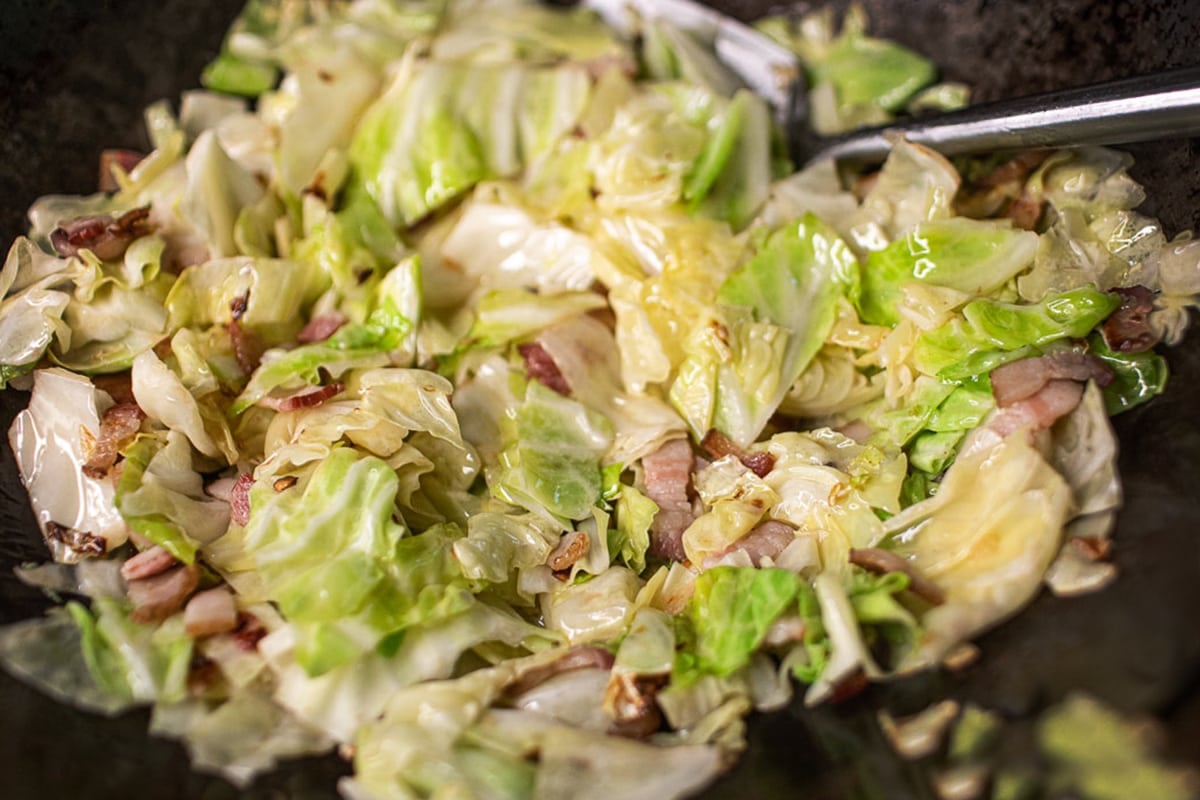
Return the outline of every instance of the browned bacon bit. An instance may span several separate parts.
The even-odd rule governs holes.
[[[741,463],[761,478],[766,476],[774,467],[775,459],[771,454],[763,451],[748,452],[743,450],[717,429],[710,429],[701,440],[701,447],[715,460],[730,455],[736,456]]]
[[[1144,285],[1114,290],[1121,296],[1121,304],[1104,322],[1101,330],[1105,341],[1110,349],[1117,352],[1132,353],[1148,351],[1158,343],[1160,337],[1150,328],[1149,317],[1154,307],[1154,293]]]
[[[127,370],[122,372],[104,375],[97,375],[92,377],[92,382],[95,387],[107,393],[116,404],[136,403],[132,389],[131,371]]]
[[[285,491],[298,483],[298,476],[284,476],[275,480],[272,485],[273,491],[280,492]]]
[[[236,319],[227,325],[231,345],[235,359],[244,375],[249,376],[258,368],[266,348],[261,339],[254,333],[246,329]]]
[[[230,497],[231,520],[242,527],[248,523],[250,514],[250,499],[249,494],[254,481],[253,475],[249,473],[240,473],[234,485]]]
[[[334,382],[329,384],[309,387],[284,397],[267,396],[258,401],[260,405],[282,412],[288,412],[317,406],[344,391],[346,385],[342,382]]]
[[[786,523],[776,520],[767,520],[756,526],[748,533],[721,552],[705,558],[703,565],[706,569],[714,565],[726,556],[736,551],[744,551],[749,557],[754,566],[760,566],[765,558],[774,559],[790,544],[795,540],[795,530]]]
[[[251,652],[256,651],[259,641],[267,635],[268,631],[256,616],[243,612],[237,616],[238,624],[231,634],[234,641],[242,651]]]
[[[141,580],[160,574],[179,563],[175,557],[161,546],[155,545],[132,556],[123,563],[120,570],[122,577],[127,581]]]
[[[609,733],[631,739],[646,739],[662,727],[663,718],[655,696],[669,681],[669,675],[647,675],[624,673],[613,673],[606,692],[605,707],[614,718]]]
[[[1003,438],[1024,427],[1034,432],[1048,429],[1059,419],[1074,410],[1082,399],[1083,385],[1071,380],[1051,380],[1034,395],[1003,408],[982,428],[976,429]]]
[[[572,531],[565,534],[560,541],[559,545],[548,556],[546,563],[553,571],[558,572],[570,569],[576,563],[587,554],[590,544],[590,540],[587,534],[581,531]]]
[[[1023,184],[1031,173],[1046,160],[1053,151],[1046,149],[1022,151],[985,175],[977,182],[979,186],[992,188],[1016,182]]]
[[[1110,558],[1112,550],[1112,542],[1109,538],[1097,537],[1072,537],[1068,542],[1069,546],[1089,561],[1104,561]]]
[[[565,396],[569,395],[571,390],[569,385],[551,356],[539,343],[526,343],[518,346],[518,351],[523,359],[528,377],[537,381],[558,393]]]
[[[229,306],[230,306],[231,318],[233,322],[239,322],[248,310],[249,296],[249,291],[246,291],[231,300]]]
[[[955,208],[961,215],[976,218],[986,218],[999,216],[1011,219],[1016,226],[1029,230],[1034,230],[1040,220],[1045,207],[1044,199],[1029,190],[1028,177],[1052,153],[1049,149],[1023,152],[1005,162],[963,188],[955,200]]]
[[[851,548],[849,555],[849,562],[877,574],[885,574],[899,571],[909,577],[909,589],[914,593],[933,605],[940,605],[945,602],[945,594],[943,590],[926,577],[908,560],[893,552],[879,548]]]
[[[642,459],[645,494],[660,507],[651,525],[649,553],[658,558],[684,561],[686,557],[682,541],[683,533],[696,517],[688,496],[688,490],[693,462],[693,452],[689,441],[684,438],[670,441]]]
[[[231,322],[226,325],[235,359],[244,375],[249,376],[258,368],[265,349],[263,342],[255,333],[244,328],[240,323],[248,308],[249,292],[245,292],[230,301]]]
[[[557,675],[581,669],[595,669],[610,670],[615,660],[612,653],[602,648],[584,645],[567,648],[560,657],[549,663],[530,668],[520,674],[505,687],[505,694],[510,697],[516,697],[539,686]]]
[[[193,638],[231,631],[238,627],[238,613],[233,595],[225,585],[197,593],[188,600],[184,610],[184,621],[187,634]]]
[[[1112,382],[1113,374],[1104,364],[1095,357],[1079,351],[1067,350],[1039,357],[1023,359],[1005,364],[992,370],[989,375],[997,405],[1003,408],[1036,395],[1051,382],[1057,380],[1086,381],[1090,379],[1103,387]]]
[[[50,241],[56,252],[63,257],[77,256],[84,249],[91,250],[95,256],[103,260],[113,260],[123,255],[130,242],[150,232],[149,207],[141,207],[126,212],[118,217],[111,215],[100,215],[79,217],[62,223],[50,233]]]
[[[128,596],[134,606],[130,619],[136,622],[143,623],[160,622],[180,610],[188,597],[197,587],[199,580],[199,569],[195,564],[178,566],[151,577],[130,581],[128,585]]]
[[[98,187],[101,192],[109,193],[117,191],[120,187],[115,176],[114,167],[128,174],[145,157],[141,152],[125,149],[106,149],[101,152]]]
[[[119,450],[131,442],[137,434],[146,415],[135,403],[121,403],[108,408],[101,417],[98,437],[95,440],[87,461],[82,468],[83,474],[95,479],[103,478],[115,464],[119,455]]]
[[[44,526],[46,537],[60,543],[73,554],[84,556],[103,556],[107,550],[107,542],[103,537],[97,536],[87,531],[82,531],[64,526],[52,521],[47,521]]]
[[[187,686],[189,694],[193,696],[202,696],[207,694],[217,686],[221,679],[221,672],[218,664],[214,661],[199,653],[194,652],[190,663],[187,679]]]
[[[301,330],[297,336],[297,342],[301,344],[311,343],[326,340],[348,322],[347,318],[339,312],[331,312],[314,316]]]
[[[836,704],[847,701],[862,693],[869,685],[870,681],[862,669],[858,669],[852,674],[843,679],[834,688],[829,702]]]

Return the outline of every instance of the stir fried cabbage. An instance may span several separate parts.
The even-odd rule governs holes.
[[[146,112],[152,153],[114,172],[114,193],[39,199],[0,271],[0,384],[33,391],[9,438],[55,566],[23,569],[22,579],[71,598],[63,608],[0,630],[0,661],[55,696],[104,713],[152,705],[152,731],[182,739],[196,765],[244,785],[280,759],[344,747],[354,766],[340,788],[346,798],[684,797],[716,778],[745,746],[744,715],[787,705],[798,686],[810,706],[872,681],[932,667],[974,636],[1020,611],[1046,582],[1061,595],[1094,589],[1118,577],[1104,556],[1120,496],[1110,416],[1152,399],[1168,379],[1156,342],[1178,342],[1200,291],[1200,250],[1135,210],[1142,197],[1122,155],[1097,148],[952,161],[903,140],[871,176],[849,175],[829,163],[791,170],[767,105],[721,63],[704,31],[649,17],[631,38],[607,28],[595,13],[514,0],[304,2],[251,0],[179,113],[160,103]],[[827,14],[762,26],[800,54],[812,81],[818,130],[881,121],[909,106],[961,102],[922,56],[866,35],[856,11],[837,34]]]

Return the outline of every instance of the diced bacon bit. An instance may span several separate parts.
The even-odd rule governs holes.
[[[47,521],[44,526],[44,531],[47,538],[60,543],[68,550],[74,554],[82,556],[103,556],[107,551],[107,540],[88,531],[82,531],[64,526],[52,521]]]
[[[518,346],[518,351],[523,359],[528,377],[539,382],[558,393],[565,396],[570,394],[571,388],[551,356],[539,343],[525,343]]]
[[[1002,409],[988,423],[986,427],[1001,437],[1005,437],[1022,428],[1028,428],[1034,432],[1050,428],[1058,419],[1074,410],[1082,398],[1084,388],[1081,384],[1071,380],[1052,380],[1034,395]]]
[[[115,464],[119,456],[119,450],[131,442],[135,438],[146,415],[135,403],[121,403],[108,408],[101,417],[98,437],[94,441],[87,461],[82,468],[83,474],[95,479],[103,478]]]
[[[128,585],[128,595],[134,606],[131,616],[132,621],[142,623],[159,622],[174,614],[182,608],[189,595],[196,589],[199,581],[199,569],[195,564],[178,566],[148,578],[130,581]]]
[[[251,473],[240,473],[234,485],[230,495],[231,520],[242,527],[248,523],[250,514],[250,490],[255,480]]]
[[[231,631],[238,627],[238,612],[233,595],[227,586],[218,587],[197,593],[188,600],[184,610],[184,621],[187,634],[194,638]]]
[[[1023,192],[1020,196],[1013,200],[1006,209],[1003,216],[1011,220],[1016,227],[1032,231],[1036,229],[1046,207],[1046,203],[1044,199],[1033,196],[1027,192]]]
[[[329,384],[308,387],[286,396],[281,397],[268,395],[261,399],[257,404],[282,412],[288,412],[318,406],[327,400],[341,393],[345,388],[345,382],[334,382]]]
[[[288,475],[277,478],[272,484],[273,491],[280,492],[285,491],[298,483],[298,476],[292,475]]]
[[[193,696],[204,696],[217,687],[221,680],[221,672],[218,664],[200,653],[194,651],[189,667],[187,686],[189,694]]]
[[[123,563],[120,570],[122,577],[127,581],[141,580],[155,576],[171,568],[179,563],[175,557],[161,546],[155,545],[132,556]]]
[[[115,166],[125,173],[129,173],[145,157],[141,152],[125,149],[106,149],[101,152],[98,185],[99,191],[107,193],[115,192],[120,188],[114,172]]]
[[[247,311],[249,300],[249,292],[245,292],[230,302],[231,320],[227,328],[235,359],[243,373],[247,376],[251,375],[258,367],[265,349],[263,342],[258,336],[241,325],[241,320]]]
[[[556,675],[580,669],[595,669],[610,670],[614,662],[614,656],[610,651],[594,646],[581,645],[567,648],[559,658],[549,663],[532,668],[520,674],[509,684],[505,687],[505,694],[510,697],[515,697],[535,688]]]
[[[1072,537],[1068,542],[1068,546],[1089,561],[1107,561],[1111,556],[1113,547],[1111,539],[1099,537]]]
[[[1035,230],[1041,218],[1045,207],[1045,199],[1029,190],[1028,177],[1054,152],[1050,150],[1035,150],[1020,153],[963,188],[955,200],[955,208],[961,215],[976,218],[986,218],[998,216],[1012,220],[1016,226],[1028,230]]]
[[[1154,307],[1154,293],[1144,285],[1114,290],[1121,296],[1121,304],[1104,322],[1101,331],[1107,345],[1113,351],[1127,353],[1145,352],[1154,347],[1159,341],[1159,337],[1150,326],[1149,317]]]
[[[766,520],[753,528],[750,532],[719,553],[710,556],[704,559],[704,568],[709,568],[726,556],[736,551],[744,551],[749,557],[754,566],[760,566],[765,558],[775,559],[795,538],[795,531],[789,524],[776,520]]]
[[[775,459],[771,454],[763,451],[749,452],[745,451],[739,447],[723,433],[716,429],[710,429],[701,440],[701,447],[715,460],[730,455],[736,456],[741,463],[761,478],[765,477],[774,467]]]
[[[132,389],[131,371],[127,370],[122,372],[110,374],[92,376],[92,383],[98,389],[107,393],[116,404],[127,404],[136,402]]]
[[[606,692],[605,707],[615,719],[608,732],[613,735],[634,739],[646,739],[662,728],[663,716],[656,700],[656,694],[669,683],[669,675],[649,675],[620,672],[612,675]]]
[[[877,574],[885,574],[899,571],[909,577],[909,589],[933,605],[942,605],[945,601],[945,592],[925,576],[909,561],[896,553],[879,548],[852,548],[849,553],[849,562]]]
[[[297,336],[297,342],[301,344],[307,344],[326,340],[348,322],[348,318],[338,312],[330,312],[315,316],[303,327]]]
[[[1095,380],[1099,386],[1107,386],[1113,379],[1113,373],[1095,357],[1079,351],[1069,350],[1034,358],[1023,359],[1005,364],[992,370],[989,375],[997,405],[1003,408],[1036,395],[1051,381],[1066,379],[1076,381]]]
[[[830,702],[835,704],[847,701],[857,696],[867,689],[870,682],[864,671],[860,668],[842,680],[836,685],[830,698]]]
[[[62,223],[50,233],[50,242],[57,253],[64,257],[76,256],[84,249],[91,250],[94,255],[103,260],[113,260],[122,256],[131,241],[150,232],[149,206],[131,210],[119,216],[110,215],[99,215],[79,217]]]
[[[250,614],[243,612],[237,616],[237,627],[230,633],[239,648],[247,652],[253,652],[257,650],[258,642],[266,636],[268,632],[258,618]]]
[[[587,534],[581,531],[571,531],[564,534],[557,547],[549,554],[546,563],[550,568],[556,572],[566,571],[587,554],[590,544],[590,540]]]
[[[685,438],[670,441],[642,459],[645,494],[660,507],[651,525],[649,553],[658,558],[684,561],[686,557],[682,542],[683,533],[696,517],[688,495],[693,456],[690,442]]]
[[[1012,183],[1024,184],[1030,174],[1048,158],[1053,151],[1046,149],[1022,151],[985,175],[976,183],[982,187],[993,188]]]

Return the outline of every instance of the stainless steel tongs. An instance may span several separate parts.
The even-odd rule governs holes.
[[[1004,100],[863,129],[835,137],[819,137],[809,126],[806,85],[802,66],[794,54],[754,28],[692,0],[583,0],[583,5],[597,10],[609,23],[624,31],[636,30],[640,20],[659,18],[713,41],[718,58],[749,87],[768,100],[785,129],[793,162],[799,167],[828,157],[843,161],[870,162],[883,160],[899,135],[948,155],[1037,148],[1119,144],[1200,134],[1200,67],[1189,67],[1025,97]]]

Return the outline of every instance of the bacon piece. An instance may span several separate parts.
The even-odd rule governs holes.
[[[258,336],[241,325],[241,320],[248,309],[249,295],[248,291],[230,301],[231,322],[226,326],[235,358],[244,375],[250,376],[258,367],[266,347]]]
[[[693,453],[689,441],[685,438],[672,440],[662,445],[658,450],[642,458],[646,495],[658,505],[659,509],[651,525],[649,553],[655,557],[683,562],[686,558],[682,542],[682,534],[696,517],[688,496],[688,490],[693,462]]]
[[[136,402],[132,389],[131,371],[127,370],[122,372],[104,375],[97,375],[92,377],[92,383],[98,389],[107,393],[116,404],[127,404]]]
[[[95,256],[103,260],[112,260],[122,256],[131,241],[150,232],[149,207],[141,207],[129,211],[119,216],[109,215],[99,215],[79,217],[62,223],[50,233],[50,241],[56,252],[63,257],[77,256],[84,249],[91,250]]]
[[[959,458],[993,447],[1012,433],[1023,429],[1032,434],[1048,429],[1060,418],[1074,410],[1082,399],[1084,388],[1082,384],[1072,380],[1052,380],[1034,395],[997,410],[986,423],[971,432],[960,449]]]
[[[606,691],[605,706],[615,720],[607,732],[611,734],[634,739],[646,739],[662,727],[663,717],[656,699],[657,694],[669,681],[669,675],[652,675],[617,672],[612,674]]]
[[[267,629],[258,618],[248,613],[243,612],[238,615],[238,625],[231,633],[232,638],[239,648],[247,652],[253,652],[257,650],[258,642],[268,634]]]
[[[705,558],[703,565],[705,569],[712,567],[727,555],[737,551],[746,552],[754,566],[759,567],[765,558],[775,559],[795,538],[795,529],[783,522],[776,520],[766,520],[755,527],[749,532],[721,552]]]
[[[132,581],[146,579],[162,573],[179,563],[175,557],[161,546],[155,545],[132,556],[123,563],[120,570],[122,577],[127,581]]]
[[[341,382],[335,382],[325,385],[312,386],[283,397],[277,397],[269,395],[261,399],[258,404],[282,412],[288,412],[317,406],[345,390],[345,384]]]
[[[997,405],[1003,408],[1035,395],[1051,381],[1066,379],[1078,381],[1094,380],[1101,386],[1106,386],[1113,380],[1113,374],[1105,365],[1093,356],[1077,351],[1072,350],[1058,352],[1039,357],[1023,359],[1005,364],[992,370],[989,375]]]
[[[590,540],[587,534],[581,531],[572,531],[565,534],[560,541],[559,545],[548,556],[546,563],[555,573],[570,569],[573,565],[587,554],[590,544]]]
[[[1154,307],[1154,293],[1144,285],[1114,290],[1121,296],[1121,305],[1104,322],[1101,331],[1107,346],[1114,351],[1128,353],[1144,352],[1154,347],[1159,342],[1159,337],[1150,326],[1149,317]]]
[[[734,455],[745,466],[761,478],[765,477],[774,467],[775,459],[771,454],[763,451],[749,452],[742,449],[720,431],[714,428],[709,430],[701,441],[701,447],[715,460],[719,459],[728,455]]]
[[[301,344],[311,343],[326,340],[348,322],[348,318],[338,312],[331,312],[314,316],[301,330],[297,336],[297,342]]]
[[[1020,428],[1029,427],[1036,431],[1048,429],[1060,418],[1073,411],[1082,398],[1083,388],[1081,384],[1070,380],[1052,380],[1034,395],[1016,403],[1005,409],[990,423],[995,431],[1005,436]]]
[[[87,461],[82,468],[83,474],[98,480],[106,475],[116,462],[121,448],[132,442],[146,416],[136,403],[122,403],[110,407],[102,414],[98,436],[95,440]]]
[[[614,662],[614,655],[609,651],[598,647],[582,645],[566,649],[560,657],[550,663],[531,668],[519,675],[505,687],[505,694],[511,697],[518,696],[542,684],[556,675],[580,669],[595,669],[610,670]]]
[[[571,390],[569,384],[548,352],[539,343],[526,343],[518,346],[518,351],[524,360],[527,376],[539,382],[558,393],[565,396],[569,395]]]
[[[241,473],[234,484],[230,496],[231,520],[240,526],[244,526],[248,523],[250,512],[250,501],[249,494],[255,479],[251,473]]]
[[[184,607],[184,621],[187,634],[193,638],[235,630],[238,625],[238,613],[233,595],[227,586],[222,585],[193,595]]]
[[[47,521],[44,525],[44,532],[47,539],[60,543],[70,554],[80,556],[103,556],[107,551],[107,540],[88,531],[83,531],[61,525],[53,521]]]
[[[199,580],[199,569],[195,564],[178,566],[151,577],[130,581],[128,585],[128,596],[135,606],[130,616],[133,621],[141,623],[160,622],[180,610],[188,597],[197,587]]]
[[[849,562],[877,574],[885,574],[895,572],[900,572],[908,576],[910,590],[933,605],[940,605],[945,602],[945,592],[921,573],[911,562],[894,552],[879,548],[852,548],[849,553]]]
[[[114,167],[119,167],[122,172],[128,173],[145,157],[141,152],[125,149],[106,149],[101,152],[100,161],[98,187],[101,192],[109,193],[117,191],[120,187],[115,176]]]

